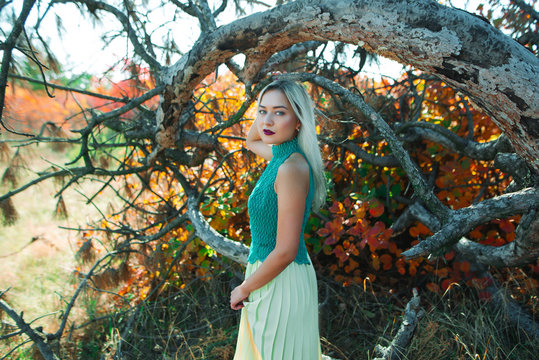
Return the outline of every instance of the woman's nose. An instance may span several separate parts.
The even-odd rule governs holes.
[[[267,115],[266,113],[264,117],[263,118],[263,123],[265,124],[272,125],[273,123],[273,118],[271,114],[269,112]]]

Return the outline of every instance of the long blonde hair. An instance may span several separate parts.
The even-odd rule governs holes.
[[[259,104],[265,91],[277,89],[283,92],[287,98],[291,105],[297,118],[299,119],[301,124],[298,135],[298,144],[305,155],[313,173],[314,183],[314,193],[312,207],[313,210],[317,210],[324,204],[326,197],[326,184],[324,176],[322,159],[317,137],[314,112],[314,105],[312,100],[303,86],[296,82],[291,80],[281,79],[273,82],[266,86],[260,93],[258,97]]]

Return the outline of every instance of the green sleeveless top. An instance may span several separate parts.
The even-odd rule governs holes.
[[[278,212],[277,195],[274,189],[274,185],[277,173],[280,166],[291,154],[296,152],[301,154],[305,157],[299,146],[296,138],[281,144],[272,146],[272,158],[263,173],[260,177],[248,200],[248,210],[250,218],[250,228],[252,240],[248,260],[248,262],[252,264],[258,260],[264,261],[276,245]],[[304,231],[307,220],[309,216],[314,193],[314,182],[311,169],[309,165],[310,184],[308,193],[305,204],[305,208],[300,236],[298,251],[294,261],[300,264],[310,264],[304,240]]]

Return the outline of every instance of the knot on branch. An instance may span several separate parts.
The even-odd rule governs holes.
[[[539,177],[531,168],[526,161],[516,154],[514,153],[499,153],[495,156],[494,165],[503,171],[510,174],[513,178],[513,182],[507,187],[507,192],[512,192],[520,190],[526,187],[530,187],[539,184]]]

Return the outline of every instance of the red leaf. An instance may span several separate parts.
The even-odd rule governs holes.
[[[515,227],[513,223],[508,220],[504,219],[505,220],[500,221],[499,228],[506,233],[511,233],[515,231]]]
[[[373,217],[377,217],[381,216],[384,212],[384,205],[379,201],[380,200],[374,199],[369,202],[369,214]]]

